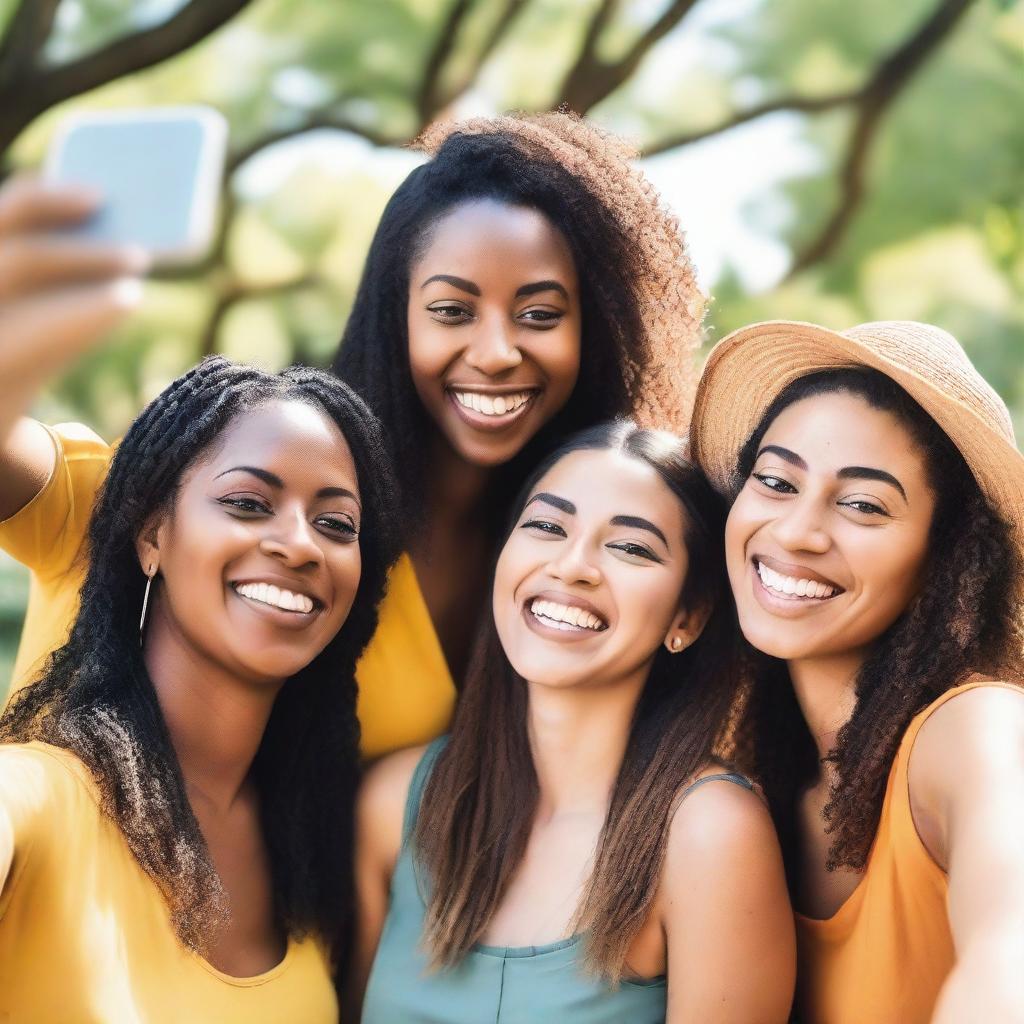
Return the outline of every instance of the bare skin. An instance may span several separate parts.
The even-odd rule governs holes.
[[[935,498],[928,487],[923,456],[901,421],[852,395],[832,394],[805,399],[785,409],[766,433],[754,468],[729,517],[726,541],[729,570],[743,631],[757,648],[787,660],[796,696],[822,759],[833,749],[837,732],[853,713],[854,681],[871,644],[906,607],[920,584]],[[973,1020],[1024,1021],[1024,986],[1018,969],[1024,946],[1024,826],[1019,810],[1024,788],[1024,693],[990,686],[956,696],[927,719],[919,733],[910,758],[909,787],[914,824],[932,858],[948,873],[950,922],[958,961],[944,987],[933,1019],[936,1024]],[[852,894],[863,874],[848,870],[829,872],[824,864],[830,842],[822,815],[831,780],[825,772],[800,802],[801,861],[798,909],[815,918],[830,918]],[[770,563],[793,566],[787,576],[828,579],[841,590],[836,595],[800,606],[761,593],[755,562],[762,556]],[[880,469],[899,484],[861,474],[839,476],[847,466]]]
[[[680,609],[678,601],[687,566],[681,506],[650,468],[613,452],[575,452],[563,459],[543,478],[501,555],[494,587],[494,614],[502,644],[517,671],[529,680],[528,729],[541,794],[525,856],[481,941],[502,946],[540,945],[569,936],[627,743],[631,718],[659,644],[691,644],[704,626],[705,613]],[[795,964],[793,928],[778,844],[767,810],[756,795],[729,783],[711,783],[694,792],[677,808],[671,824],[666,861],[652,912],[627,954],[627,977],[669,979],[668,1019],[671,1023],[785,1021],[789,1012]],[[365,986],[387,911],[388,888],[400,848],[402,815],[411,777],[422,749],[388,756],[369,772],[360,801],[356,865],[360,923],[352,995],[356,1000]],[[580,643],[539,635],[524,619],[523,592],[576,595],[599,607],[609,628]],[[659,528],[667,543],[642,528],[615,526],[613,518],[624,515],[645,518]],[[573,502],[572,515],[548,504],[540,492]]]
[[[408,307],[410,363],[414,386],[436,429],[430,448],[424,529],[411,550],[417,577],[454,679],[463,676],[479,611],[485,601],[489,539],[480,506],[494,467],[509,461],[568,400],[578,374],[581,324],[578,277],[568,245],[557,229],[538,212],[489,201],[462,204],[434,227],[427,246],[411,268]],[[486,418],[461,406],[453,396],[511,397],[528,391],[531,398],[523,410]]]

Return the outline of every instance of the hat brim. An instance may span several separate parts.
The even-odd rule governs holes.
[[[731,498],[738,488],[737,463],[740,452],[775,398],[793,381],[820,370],[867,365],[893,379],[933,418],[963,455],[980,488],[996,513],[1013,527],[1017,546],[1024,553],[1024,457],[1010,441],[991,428],[975,411],[928,380],[897,364],[853,338],[814,324],[791,321],[767,321],[741,328],[720,341],[709,355],[697,390],[690,435],[693,455],[718,490]]]

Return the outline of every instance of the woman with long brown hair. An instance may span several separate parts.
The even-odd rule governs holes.
[[[1016,448],[1009,413],[949,333],[922,323],[874,323],[839,332],[810,324],[779,322],[748,326],[722,341],[710,357],[698,393],[692,434],[696,455],[720,491],[735,497],[726,532],[727,564],[743,633],[762,657],[739,738],[769,798],[781,837],[798,914],[800,1019],[808,1024],[946,1024],[1024,1020],[1024,816],[1024,693],[1019,686],[1024,664],[1024,458]]]
[[[736,658],[735,618],[727,598],[722,551],[723,506],[676,438],[618,421],[577,435],[539,468],[521,493],[494,575],[491,618],[479,639],[450,735],[426,748],[394,755],[373,768],[360,800],[356,878],[360,915],[353,996],[365,988],[364,1024],[406,1024],[556,1020],[565,1024],[786,1021],[790,1005],[794,966],[793,931],[779,847],[766,809],[747,781],[716,759],[744,673]]]

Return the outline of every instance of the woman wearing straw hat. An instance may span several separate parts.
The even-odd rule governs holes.
[[[1024,694],[1012,683],[1021,679],[1024,540],[1024,467],[1006,408],[949,334],[917,323],[869,323],[840,333],[810,324],[776,322],[749,326],[725,338],[711,354],[698,390],[692,430],[695,455],[720,490],[735,498],[726,529],[727,562],[742,631],[762,657],[737,737],[768,794],[785,852],[798,923],[800,1020],[838,1024],[1024,1020],[1024,814]]]

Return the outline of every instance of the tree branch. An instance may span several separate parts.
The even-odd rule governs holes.
[[[40,67],[37,62],[0,94],[0,152],[4,151],[33,119],[56,104],[137,71],[153,66],[185,50],[205,38],[250,4],[253,0],[192,0],[171,17],[151,28],[127,35],[81,58],[54,68]]]
[[[840,244],[866,193],[866,171],[869,155],[884,117],[920,68],[948,36],[971,4],[971,0],[942,0],[920,29],[885,59],[862,91],[853,129],[848,140],[839,173],[840,198],[832,214],[816,236],[796,255],[787,280],[830,256]]]
[[[454,0],[429,52],[416,98],[417,111],[421,128],[427,125],[441,106],[440,95],[440,83],[445,66],[454,50],[460,28],[474,6],[474,0]]]
[[[22,0],[10,21],[0,45],[0,93],[32,68],[40,51],[49,35],[60,0]]]
[[[618,6],[618,0],[603,0],[589,23],[576,61],[563,80],[560,90],[561,101],[580,114],[584,114],[612,93],[631,77],[653,47],[678,25],[698,0],[673,0],[654,23],[640,36],[620,59],[611,62],[602,60],[597,54],[599,39]]]

